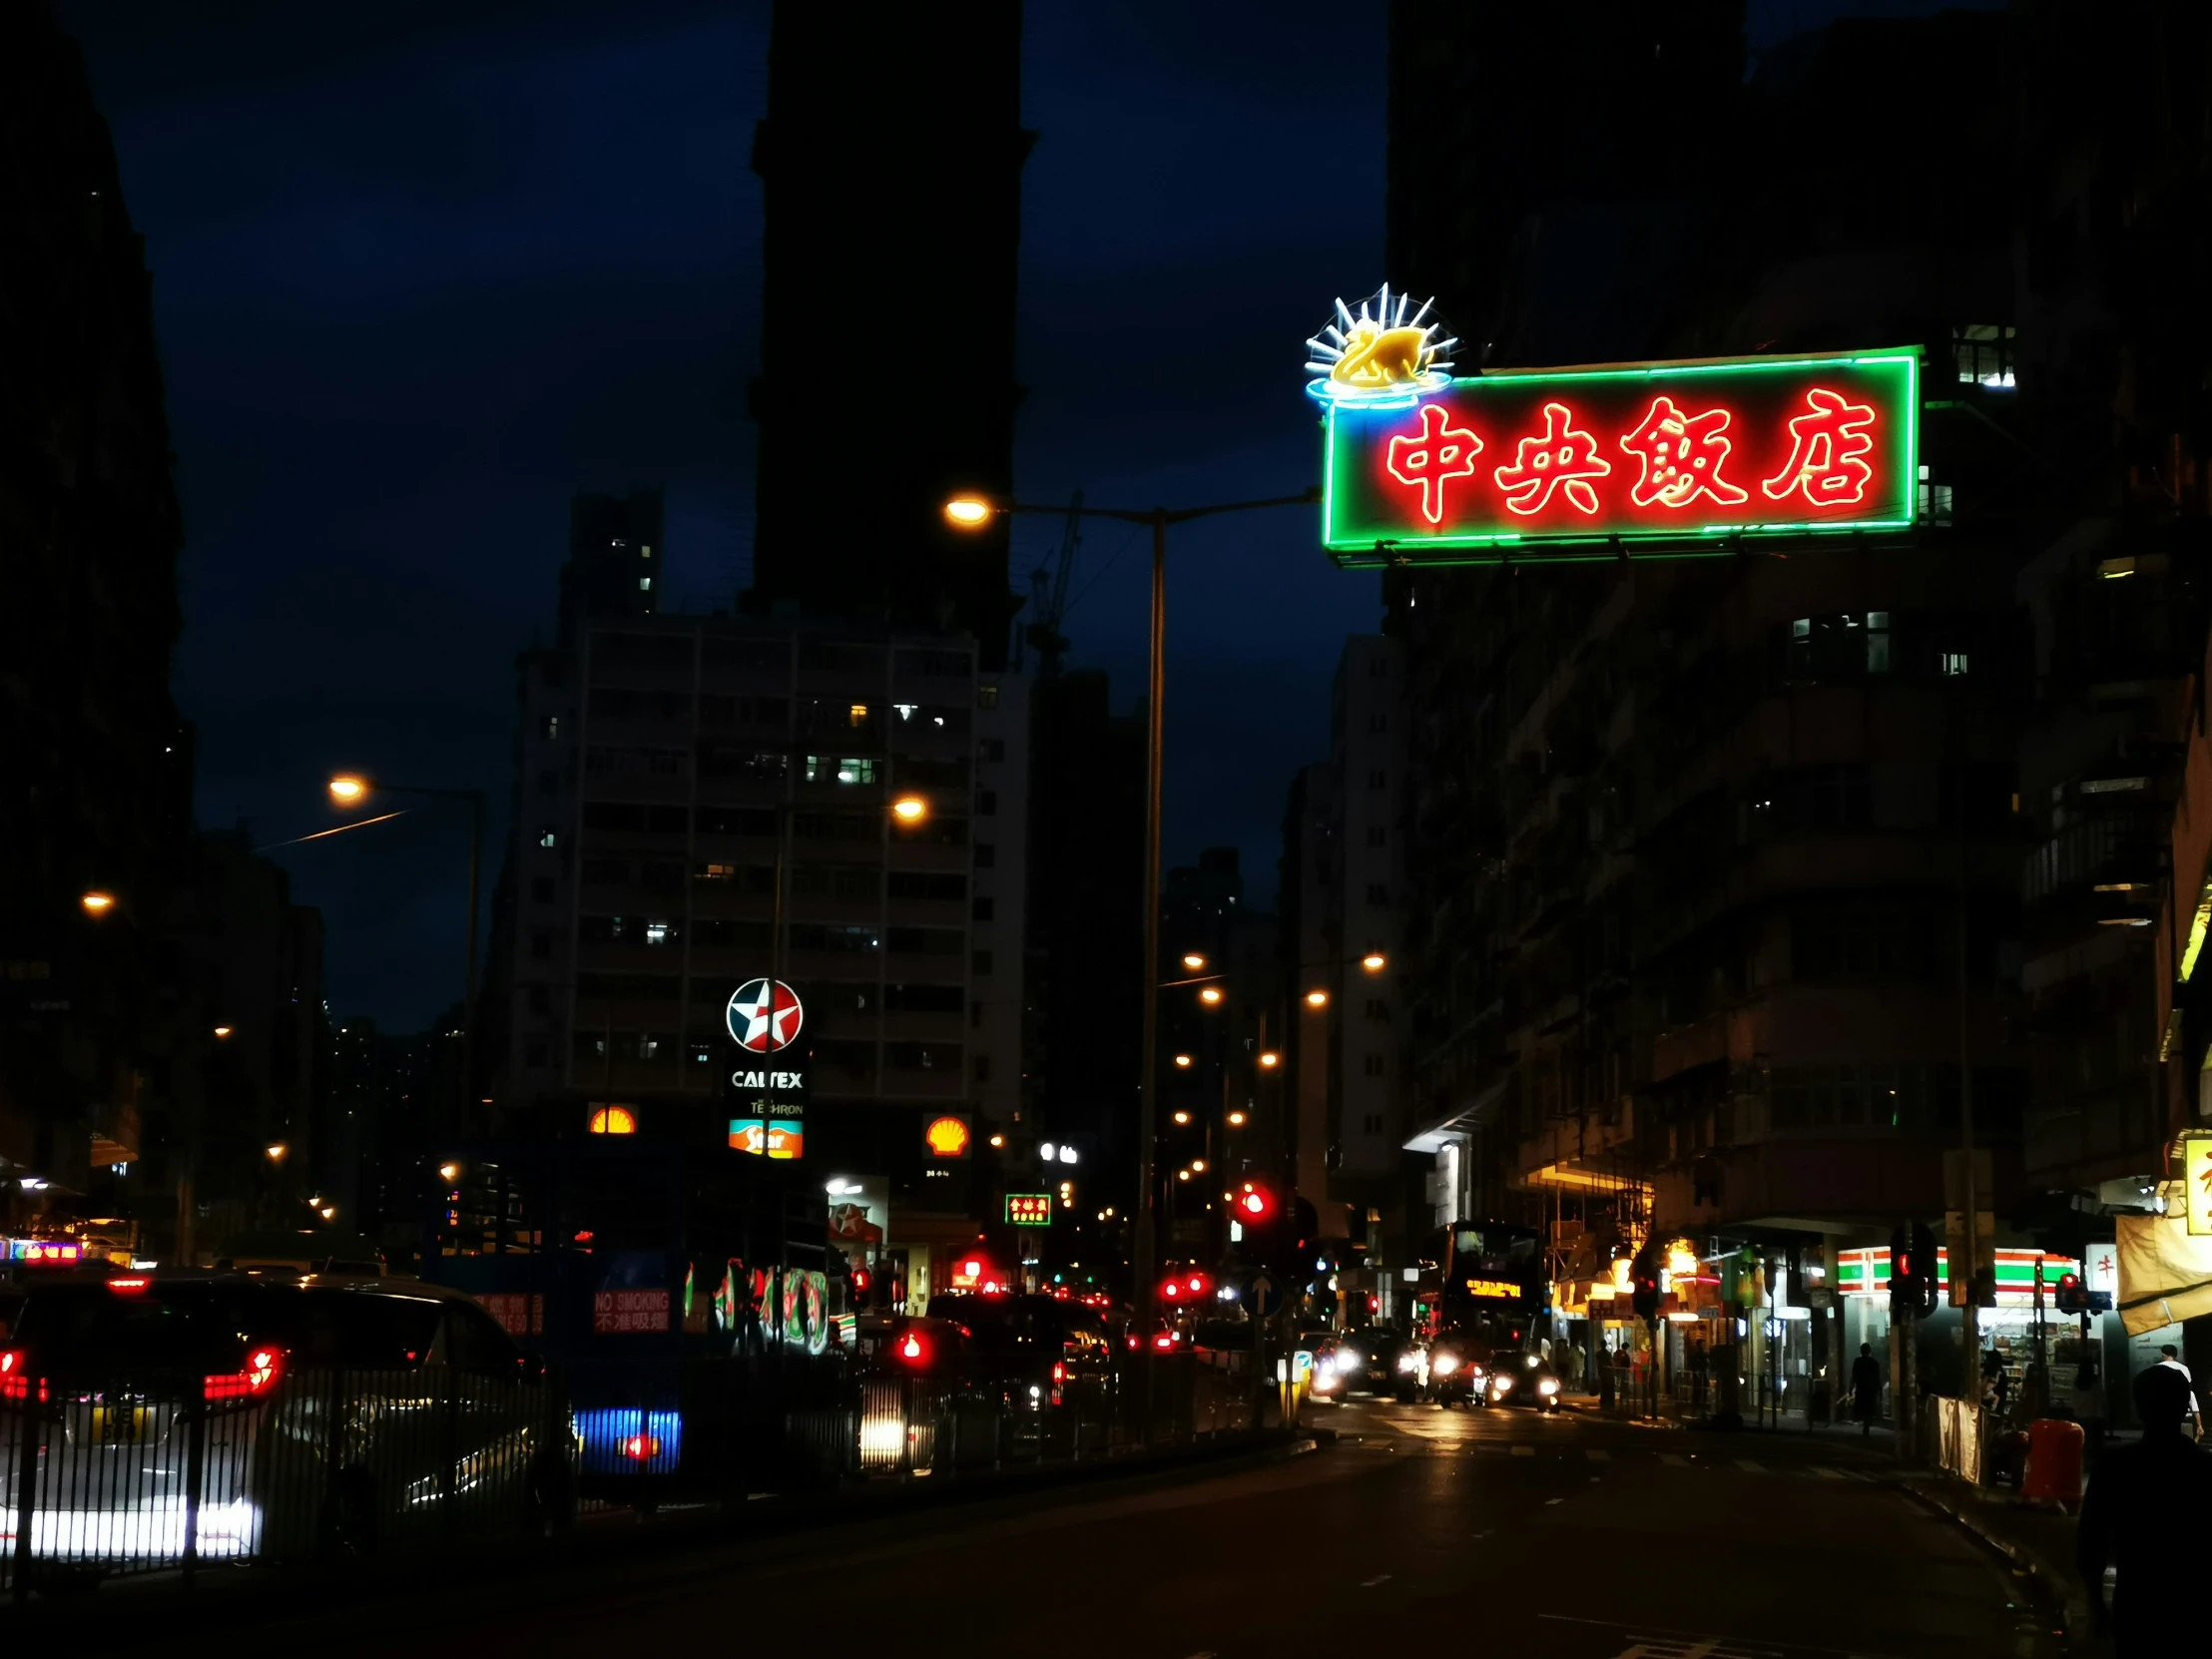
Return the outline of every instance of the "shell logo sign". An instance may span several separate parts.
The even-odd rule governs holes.
[[[947,1114],[933,1119],[924,1129],[924,1142],[933,1156],[942,1159],[966,1158],[972,1139],[972,1132],[967,1117]]]

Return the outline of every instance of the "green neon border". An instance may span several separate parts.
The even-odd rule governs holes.
[[[1921,348],[1901,347],[1875,351],[1744,357],[1570,369],[1500,370],[1452,379],[1453,388],[1493,382],[1551,383],[1700,376],[1719,372],[1780,371],[1831,365],[1905,367],[1905,517],[1794,524],[1709,525],[1693,531],[1625,530],[1584,535],[1525,535],[1497,532],[1405,538],[1334,536],[1336,409],[1324,414],[1322,546],[1342,569],[1379,568],[1402,565],[1495,565],[1507,562],[1519,548],[1546,562],[1597,562],[1621,558],[1619,548],[1631,542],[1645,548],[1673,543],[1669,558],[1729,557],[1744,539],[1912,530],[1917,524]],[[1494,549],[1483,557],[1436,557],[1436,551]],[[1582,553],[1551,552],[1576,545],[1594,550]]]

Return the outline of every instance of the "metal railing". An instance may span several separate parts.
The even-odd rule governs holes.
[[[575,1509],[575,1447],[560,1389],[549,1382],[480,1375],[445,1365],[389,1371],[304,1370],[283,1374],[266,1397],[209,1398],[206,1387],[105,1392],[56,1380],[33,1385],[44,1397],[0,1401],[0,1581],[18,1598],[126,1574],[179,1569],[189,1578],[205,1563],[397,1553],[434,1547],[464,1532],[472,1539],[563,1524]]]

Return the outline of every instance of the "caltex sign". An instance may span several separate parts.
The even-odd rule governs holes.
[[[788,984],[763,977],[746,982],[732,995],[726,1012],[727,1025],[733,1039],[744,1049],[758,1053],[774,1053],[791,1045],[798,1036],[805,1019],[802,1001]]]

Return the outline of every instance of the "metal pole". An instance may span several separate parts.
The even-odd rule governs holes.
[[[1981,1397],[1981,1365],[1975,1283],[1978,1266],[1978,1204],[1971,1068],[1969,988],[1967,803],[1963,737],[1961,733],[1957,797],[1959,835],[1957,950],[1958,988],[1958,1051],[1962,1160],[1962,1215],[1960,1261],[1951,1264],[1952,1284],[1963,1287],[1960,1305],[1964,1399],[1978,1420]]]
[[[468,905],[463,1010],[462,1084],[464,1089],[462,1119],[464,1129],[476,1115],[478,1100],[473,1065],[478,957],[478,940],[483,792],[470,791],[467,798],[470,811],[470,835],[467,892]]]
[[[1135,1229],[1132,1298],[1141,1337],[1143,1442],[1150,1445],[1156,1368],[1148,1316],[1156,1259],[1155,1220],[1156,1155],[1160,860],[1164,730],[1166,510],[1156,508],[1150,516],[1153,544],[1148,691],[1147,786],[1143,899],[1144,913],[1143,1004],[1139,1091],[1139,1189]]]

